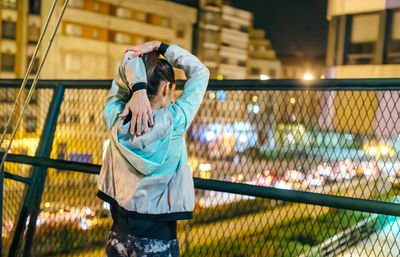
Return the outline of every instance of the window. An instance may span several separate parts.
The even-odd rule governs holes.
[[[82,36],[83,31],[82,26],[74,24],[66,24],[65,31],[66,34],[70,36]]]
[[[161,20],[160,25],[164,27],[169,27],[171,26],[170,21],[170,19],[168,18],[161,18]]]
[[[87,163],[91,163],[93,162],[92,157],[92,155],[90,154],[81,154],[71,153],[69,156],[69,160],[71,161]]]
[[[29,14],[40,15],[41,11],[40,13],[41,5],[41,0],[29,0]]]
[[[36,44],[38,41],[40,37],[40,28],[33,25],[28,27],[28,43],[31,43]]]
[[[137,38],[136,36],[136,44],[141,44],[145,43],[145,38],[143,37],[138,36]]]
[[[99,37],[99,30],[95,28],[94,30],[93,28],[93,37],[94,39],[98,39]]]
[[[243,25],[241,25],[239,29],[239,31],[247,33],[248,31],[248,27]]]
[[[81,55],[72,53],[70,53],[65,55],[65,68],[67,72],[79,72],[81,69]]]
[[[131,37],[129,35],[122,33],[117,32],[115,35],[115,37],[114,41],[119,44],[129,44],[131,39]]]
[[[269,76],[272,78],[276,78],[276,70],[274,69],[269,69]]]
[[[14,72],[15,64],[15,55],[13,54],[6,53],[2,53],[1,58],[2,62],[1,63],[1,71],[10,72]]]
[[[29,116],[26,118],[25,131],[29,133],[36,132],[37,124],[37,118],[34,116]]]
[[[67,144],[65,143],[59,143],[57,146],[57,159],[66,160],[67,154]]]
[[[254,67],[250,69],[250,73],[253,75],[259,75],[261,72],[259,68],[256,68]]]
[[[4,116],[0,116],[0,133],[3,133],[7,124],[8,120],[8,117]],[[9,134],[12,133],[12,125],[11,125],[6,132],[7,133]]]
[[[17,0],[2,0],[2,7],[6,9],[17,9]]]
[[[378,37],[379,29],[379,14],[369,14],[367,15],[357,15],[353,16],[350,50],[348,56],[348,64],[367,64],[372,63],[373,55],[375,51],[375,48]]]
[[[79,114],[65,114],[65,113],[61,115],[59,119],[60,124],[77,123],[79,123]]]
[[[2,38],[5,39],[11,39],[15,40],[16,38],[16,22],[11,21],[7,21],[3,20],[2,23]]]
[[[132,12],[129,10],[125,8],[119,7],[118,7],[115,12],[117,17],[125,18],[130,19],[132,16]]]
[[[89,123],[95,123],[96,122],[95,117],[94,113],[93,115],[92,113],[89,117]]]
[[[392,24],[392,31],[391,36],[388,43],[387,60],[388,64],[400,64],[400,11],[398,11],[393,13]]]
[[[238,62],[238,66],[245,67],[246,65],[246,61],[242,60],[239,60]]]
[[[203,19],[206,24],[210,24],[218,26],[219,24],[220,18],[220,14],[215,12],[204,12],[201,14],[203,17]],[[225,22],[224,24],[226,24]]]
[[[35,59],[32,67],[31,74],[36,74],[39,68],[39,60],[37,56],[36,59]],[[27,68],[28,68],[32,58],[31,56],[27,58]]]
[[[229,63],[229,59],[226,57],[221,57],[220,62],[224,64],[228,64]]]
[[[227,21],[224,21],[223,26],[224,28],[228,28],[228,29],[232,28],[231,24]]]
[[[36,88],[33,93],[30,101],[29,104],[37,104],[38,100],[38,91]]]
[[[84,8],[84,0],[70,0],[69,3],[69,7],[72,7],[82,9]]]
[[[143,22],[147,22],[147,14],[142,12],[137,12],[136,15],[136,20]]]
[[[16,95],[16,89],[10,88],[4,88],[0,89],[0,103],[13,103],[15,101]]]
[[[185,36],[185,32],[183,28],[179,28],[176,33],[177,38],[184,38]]]
[[[95,2],[93,8],[95,12],[99,12],[100,10],[100,4],[97,2]]]

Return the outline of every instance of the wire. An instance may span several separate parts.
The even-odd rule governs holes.
[[[36,56],[40,48],[40,47],[48,26],[58,0],[55,0],[50,11],[46,21],[46,23],[41,34],[34,53],[29,64],[27,71],[25,74],[24,79],[20,87],[20,89],[14,104],[13,107],[11,114],[7,122],[7,124],[2,134],[2,136],[0,142],[0,149],[3,144],[5,137],[6,133],[10,127],[11,126],[11,122],[14,117],[16,110],[18,104],[23,91],[25,88],[28,78],[29,74],[30,74],[33,67],[33,64],[36,58]]]
[[[26,100],[25,101],[22,111],[18,119],[17,125],[16,126],[13,131],[10,141],[6,150],[3,156],[0,166],[0,173],[2,173],[5,160],[7,156],[10,149],[11,145],[21,121],[27,106],[31,99],[37,83],[41,71],[53,42],[55,36],[64,14],[70,0],[66,0],[62,9],[62,11],[59,18],[58,19],[56,26],[50,39],[50,41],[40,66],[35,76],[34,80],[32,84]],[[49,20],[48,20],[46,25],[46,27],[49,22]],[[57,0],[54,1],[57,2]]]

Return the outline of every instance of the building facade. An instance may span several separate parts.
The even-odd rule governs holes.
[[[211,78],[228,79],[245,79],[247,75],[249,35],[251,28],[253,17],[251,13],[243,10],[232,7],[226,4],[221,0],[200,0],[199,11],[199,15],[198,32],[196,45],[197,53],[199,57],[209,69],[211,74]]]
[[[249,53],[248,70],[248,74],[247,78],[252,79],[263,79],[267,78],[276,79],[281,77],[281,64],[280,60],[276,58],[276,54],[269,39],[265,39],[265,31],[260,29],[252,29],[250,33]]]
[[[327,65],[326,78],[400,78],[400,0],[375,0],[371,1],[351,0],[330,0],[328,5],[327,18],[329,22],[329,27],[327,53]],[[341,92],[336,95],[326,95],[323,107],[325,115],[321,120],[329,128],[353,132],[358,131],[378,135],[394,137],[400,133],[400,125],[399,114],[395,108],[400,99],[398,92],[384,92]],[[359,107],[350,109],[350,105]],[[341,122],[345,118],[348,122]]]

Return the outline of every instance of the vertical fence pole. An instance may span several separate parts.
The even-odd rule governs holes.
[[[23,250],[23,256],[29,256],[35,230],[37,217],[40,211],[40,204],[44,188],[44,185],[47,174],[47,168],[39,167],[33,167],[31,179],[31,183],[28,188],[24,193],[24,200],[21,206],[20,211],[12,239],[8,256],[17,256],[23,237],[27,222],[28,220],[28,226],[25,238],[25,246]],[[38,157],[44,157],[49,158],[51,153],[54,136],[57,120],[59,113],[65,90],[64,85],[57,85],[52,97],[51,103],[49,109],[43,129],[36,155]]]

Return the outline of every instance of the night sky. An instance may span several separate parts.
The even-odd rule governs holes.
[[[232,0],[232,6],[252,12],[254,15],[254,27],[266,30],[266,37],[270,39],[278,57],[324,58],[326,52],[326,48],[328,24],[326,18],[327,0],[236,0]],[[175,2],[195,7],[197,7],[197,0],[172,0]]]

